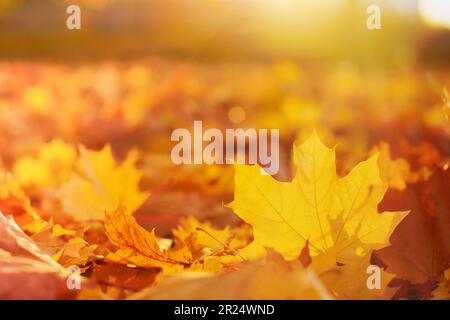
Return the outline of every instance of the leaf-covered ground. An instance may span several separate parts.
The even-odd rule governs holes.
[[[450,260],[449,127],[450,105],[446,88],[450,88],[450,79],[444,70],[364,71],[348,65],[331,68],[308,66],[290,61],[210,65],[154,59],[131,63],[105,62],[95,64],[65,65],[38,63],[2,62],[0,70],[0,297],[12,299],[403,299],[450,299]],[[204,126],[218,128],[279,128],[281,168],[276,176],[261,175],[257,165],[172,165],[170,133],[177,128],[192,128],[193,120],[203,120]],[[381,267],[381,288],[368,289],[367,282],[369,264]],[[80,290],[69,290],[67,280],[74,265],[80,268],[82,282]]]

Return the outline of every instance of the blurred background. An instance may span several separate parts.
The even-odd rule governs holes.
[[[347,60],[368,65],[402,65],[416,61],[447,64],[450,53],[449,29],[450,25],[450,3],[444,0],[324,0],[318,1],[296,0],[79,0],[0,0],[0,57],[11,58],[90,59],[110,57],[127,59],[157,54],[179,58],[208,60],[227,59],[272,59],[280,56],[307,59],[322,63],[326,61]],[[82,11],[82,30],[74,32],[65,29],[65,9],[70,4],[79,4]],[[366,28],[366,8],[371,4],[377,4],[382,10],[382,30],[372,32]]]

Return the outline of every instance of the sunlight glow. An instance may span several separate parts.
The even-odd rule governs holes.
[[[419,13],[420,15],[428,25],[438,27],[443,27],[450,28],[450,1],[446,0],[420,0],[418,6],[419,4]]]

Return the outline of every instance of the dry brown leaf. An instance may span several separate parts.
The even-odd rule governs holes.
[[[399,225],[391,237],[392,245],[379,251],[377,255],[387,267],[388,271],[396,274],[397,278],[409,281],[414,284],[422,284],[430,281],[438,281],[442,273],[448,266],[450,259],[450,202],[447,192],[450,181],[450,170],[439,169],[426,181],[408,184],[406,189],[401,191],[395,190],[389,190],[380,206],[399,210],[406,209],[411,209],[410,213]]]
[[[126,263],[130,263],[138,266],[164,268],[179,267],[192,263],[192,257],[190,251],[184,246],[178,249],[161,250],[161,249],[153,229],[150,233],[138,224],[133,216],[131,216],[122,204],[114,211],[109,211],[105,213],[105,227],[107,236],[111,241],[122,249],[113,254],[108,257],[111,261]]]

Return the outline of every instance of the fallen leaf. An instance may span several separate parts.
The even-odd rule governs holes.
[[[450,265],[449,267],[443,274],[439,283],[438,288],[435,289],[432,294],[434,299],[439,300],[450,300]]]
[[[64,210],[74,218],[79,221],[90,220],[103,220],[105,211],[111,211],[116,209],[120,203],[126,205],[130,213],[142,205],[149,193],[139,191],[139,184],[142,174],[134,165],[136,158],[136,153],[131,152],[122,164],[117,164],[112,155],[110,146],[105,146],[101,151],[91,151],[80,146],[80,155],[78,162],[79,172],[74,174],[71,180],[62,187],[60,196],[63,204]]]
[[[387,207],[399,210],[410,208],[411,212],[399,225],[391,237],[392,246],[380,250],[376,255],[386,265],[389,272],[395,273],[397,278],[409,281],[414,284],[426,283],[431,280],[436,282],[442,273],[448,266],[450,259],[450,202],[448,194],[443,190],[447,190],[450,182],[450,171],[438,168],[428,180],[406,185],[406,189],[402,191],[396,190],[390,190],[381,204],[380,208]]]
[[[185,246],[180,248],[163,251],[158,243],[154,230],[150,232],[138,225],[134,217],[129,214],[123,205],[119,205],[117,209],[113,211],[107,211],[105,215],[105,225],[106,233],[111,242],[122,248],[122,249],[113,254],[108,257],[111,261],[126,263],[130,263],[138,266],[145,267],[167,268],[178,267],[182,269],[183,264],[190,264],[193,260],[190,252]]]
[[[159,299],[164,300],[168,299],[181,300],[187,299],[214,300],[223,299],[227,300],[254,299],[260,300],[271,299],[332,299],[321,283],[320,279],[312,272],[302,268],[300,262],[288,262],[279,257],[270,257],[267,263],[260,261],[255,261],[243,266],[241,270],[216,275],[209,273],[184,273],[165,278],[155,286],[130,296],[129,299],[135,300],[146,299]]]
[[[307,241],[313,257],[334,247],[348,245],[340,237],[345,233],[365,244],[371,244],[366,253],[375,248],[380,248],[388,245],[390,234],[407,213],[390,212],[378,213],[377,206],[383,197],[387,187],[380,178],[376,155],[356,166],[347,176],[341,178],[336,175],[334,150],[325,147],[314,132],[302,146],[294,146],[294,161],[298,171],[292,182],[280,182],[267,175],[261,174],[261,168],[257,166],[236,165],[235,200],[229,205],[240,217],[253,226],[255,242],[264,247],[272,248],[288,259],[297,258]],[[333,237],[331,220],[339,217],[342,221],[337,236]]]
[[[1,299],[25,299],[29,300],[54,299],[62,298],[66,290],[65,286],[66,282],[65,275],[53,266],[38,260],[21,257],[0,258],[0,295]]]
[[[96,256],[95,251],[98,245],[91,245],[83,239],[84,234],[84,230],[80,230],[78,231],[65,229],[58,224],[55,225],[51,219],[42,230],[32,235],[31,238],[39,247],[42,251],[51,256],[56,261],[64,267],[68,267],[72,265],[77,265],[82,266],[86,264],[89,259],[94,260]]]
[[[38,260],[52,266],[57,270],[62,270],[64,269],[48,255],[42,252],[33,240],[26,235],[14,221],[12,217],[5,217],[0,211],[0,249],[1,249],[15,256],[26,257]]]
[[[68,292],[65,283],[68,274],[63,267],[58,264],[48,255],[41,251],[38,247],[17,225],[11,217],[7,218],[0,211],[0,297],[4,299],[55,299],[61,297]]]
[[[409,165],[407,161],[402,158],[392,159],[389,144],[382,142],[376,146],[372,149],[372,153],[379,153],[378,163],[380,170],[380,176],[383,181],[387,183],[390,188],[394,188],[402,190],[406,187],[406,183],[410,178],[411,173]]]
[[[37,222],[41,222],[42,220],[31,204],[29,197],[25,193],[19,183],[11,174],[0,171],[0,211],[8,215],[12,215],[16,220],[20,221],[20,225],[30,224]]]
[[[237,228],[232,230],[229,226],[223,229],[214,228],[209,222],[200,223],[196,218],[190,216],[182,221],[180,225],[175,229],[173,231],[173,235],[188,247],[191,252],[194,259],[199,259],[207,255],[223,256],[228,255],[237,255],[239,249],[247,245],[248,241],[247,240],[246,234],[248,230],[244,230],[244,234]]]

